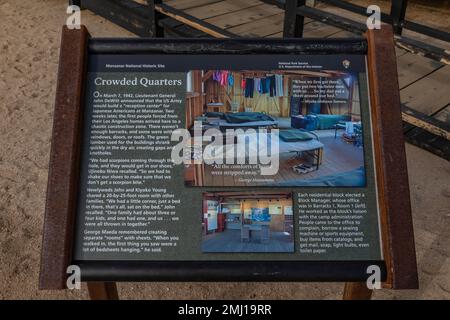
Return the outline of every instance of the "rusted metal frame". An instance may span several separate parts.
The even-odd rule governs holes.
[[[346,282],[345,285],[343,295],[343,300],[370,300],[372,295],[373,290],[368,289],[367,284],[364,282]]]
[[[83,116],[85,77],[87,64],[89,33],[83,25],[80,30],[70,30],[63,26],[54,115],[47,188],[41,257],[41,264],[39,282],[39,289],[64,289],[66,285],[66,269],[72,262],[72,248],[78,190],[79,168]]]
[[[388,279],[386,285],[395,289],[414,289],[418,287],[418,278],[411,210],[405,148],[402,127],[402,118],[400,104],[400,97],[397,78],[396,57],[394,48],[393,33],[390,25],[383,25],[381,30],[368,30],[366,34],[368,41],[368,70],[371,100],[371,108],[375,154],[379,202],[380,218],[383,226],[382,230],[385,258],[388,269]]]
[[[119,300],[119,297],[116,282],[88,282],[87,284],[89,295],[91,300]]]
[[[367,261],[220,261],[216,260],[200,261],[139,261],[114,261],[113,265],[110,261],[75,261],[82,269],[82,281],[93,282],[110,282],[159,281],[180,282],[191,281],[195,282],[230,281],[238,281],[257,282],[261,281],[272,282],[310,281],[323,282],[352,282],[365,281],[367,277],[366,268],[374,265],[380,267],[381,281],[386,281],[386,267],[384,261],[377,261],[373,260]]]

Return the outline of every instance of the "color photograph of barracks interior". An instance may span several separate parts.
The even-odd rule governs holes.
[[[262,192],[208,192],[203,194],[202,232],[202,252],[213,252],[218,253],[235,252],[294,252],[294,232],[293,205],[291,193],[260,191]]]
[[[355,75],[339,71],[320,71],[284,70],[258,71],[195,70],[187,73],[186,125],[193,135],[194,121],[200,121],[204,132],[210,128],[216,128],[224,132],[228,129],[264,129],[268,130],[279,129],[279,169],[277,174],[269,177],[252,172],[234,175],[222,169],[222,173],[211,165],[203,164],[185,165],[185,182],[187,186],[314,186],[359,187],[365,186],[365,177],[363,143],[360,107],[360,97],[358,81]],[[333,83],[336,95],[323,104],[324,99],[314,100],[304,98],[315,88],[309,88],[299,94],[293,92],[298,83],[307,80]]]

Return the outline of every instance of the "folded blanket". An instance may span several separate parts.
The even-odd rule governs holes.
[[[349,116],[345,115],[339,115],[319,114],[311,114],[311,116],[315,117],[317,121],[317,129],[322,130],[327,129],[331,129],[340,121],[349,121]]]
[[[305,131],[300,130],[296,129],[290,129],[286,130],[281,130],[279,133],[279,138],[284,141],[286,142],[290,142],[305,141],[311,140],[315,137],[313,135]]]
[[[224,119],[229,123],[243,123],[247,122],[266,121],[275,121],[273,118],[263,113],[257,112],[241,112],[237,113],[228,113],[224,115]]]

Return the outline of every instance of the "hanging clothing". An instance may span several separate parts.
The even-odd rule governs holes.
[[[275,75],[271,75],[273,76],[268,77],[269,81],[269,89],[270,97],[275,97],[276,95],[276,90]]]
[[[259,93],[261,93],[261,78],[255,78],[254,80],[254,84],[255,90]]]
[[[246,85],[245,86],[245,97],[248,98],[253,98],[254,92],[254,84],[255,82],[253,78],[246,78],[245,81]]]
[[[241,83],[241,89],[244,90],[245,90],[246,86],[246,79],[244,78],[242,78]]]
[[[212,77],[214,81],[220,82],[221,76],[221,72],[217,70],[215,72],[214,70]]]
[[[234,78],[232,72],[229,72],[228,75],[228,80],[227,78],[228,85],[232,87],[234,84]]]
[[[276,88],[277,96],[279,97],[283,97],[283,90],[284,92],[283,83],[283,76],[279,74],[276,74],[275,77]]]
[[[269,92],[270,90],[270,82],[268,78],[266,77],[261,79],[261,85],[260,83],[261,89],[261,93],[263,93],[264,94]]]
[[[221,71],[221,74],[220,83],[222,86],[226,86],[228,83],[228,71]]]

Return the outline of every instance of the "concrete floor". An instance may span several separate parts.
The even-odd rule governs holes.
[[[0,299],[84,299],[88,297],[86,290],[72,292],[64,291],[41,292],[37,289],[39,266],[39,259],[51,133],[53,107],[59,50],[60,30],[65,18],[66,0],[21,1],[0,0],[0,122]],[[450,163],[412,145],[406,145],[420,281],[420,290],[394,291],[382,290],[375,293],[374,299],[450,299]],[[339,299],[344,284],[332,283],[228,283],[128,283],[119,285],[121,297],[125,299],[169,299],[178,298],[205,299],[209,298],[248,299]],[[82,19],[94,36],[132,36],[125,31],[88,12],[83,12]]]
[[[226,229],[225,231],[213,233],[202,237],[202,252],[213,252],[217,253],[230,252],[247,252],[251,253],[258,252],[294,252],[294,242],[289,235],[282,232],[277,232],[271,231],[270,234],[269,241],[261,242],[261,231],[251,231],[250,234],[249,239],[245,241],[241,240],[241,229]]]

